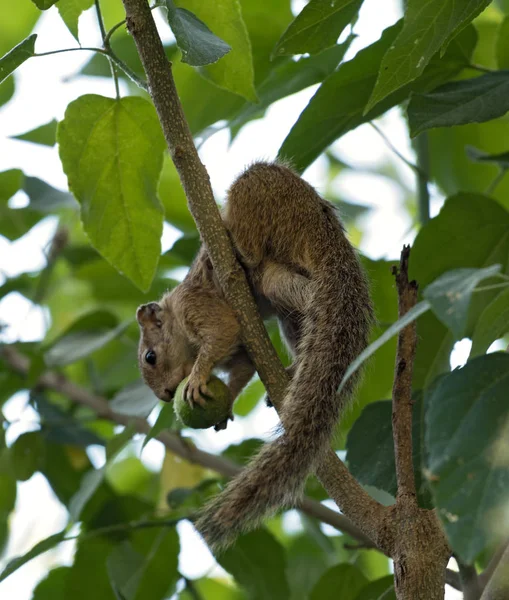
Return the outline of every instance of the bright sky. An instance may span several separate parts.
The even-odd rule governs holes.
[[[28,60],[16,73],[16,96],[9,104],[0,109],[0,171],[19,167],[28,175],[40,177],[56,187],[66,189],[66,178],[62,171],[56,149],[9,139],[8,136],[25,132],[54,119],[62,119],[67,104],[82,94],[93,93],[114,96],[114,88],[111,80],[74,76],[89,57],[84,51]],[[413,240],[409,220],[400,208],[403,198],[403,191],[390,179],[363,171],[379,166],[388,160],[401,175],[406,186],[414,187],[414,177],[409,168],[388,149],[385,143],[370,125],[365,125],[344,136],[334,147],[339,156],[360,170],[339,176],[336,183],[338,193],[345,199],[373,207],[363,226],[366,232],[360,249],[372,258],[397,257],[403,243]],[[256,158],[274,159],[281,142],[316,88],[312,88],[279,102],[270,108],[265,118],[248,124],[229,148],[227,131],[222,131],[211,138],[200,148],[200,155],[209,171],[215,192],[221,197],[237,173]],[[4,561],[26,551],[38,541],[63,527],[68,516],[42,476],[36,473],[28,482],[18,484],[18,501],[11,525],[11,537]],[[0,276],[39,269],[44,263],[43,249],[50,239],[55,227],[55,220],[50,218],[40,223],[27,235],[12,244],[0,236]],[[0,302],[0,319],[10,325],[2,339],[10,341],[42,339],[47,326],[47,315],[18,294],[10,294]],[[56,564],[71,564],[73,544],[67,543],[33,561],[0,584],[1,597],[28,600],[36,583]],[[204,450],[217,451],[250,435],[266,436],[277,422],[274,413],[261,408],[248,420],[238,419],[219,435],[208,430],[192,436]],[[348,58],[377,39],[384,28],[396,21],[399,16],[399,0],[384,0],[382,12],[379,0],[365,0],[355,31],[359,35],[349,51]],[[187,577],[198,578],[215,566],[213,559],[190,525],[183,523],[180,528],[182,547],[180,569]],[[36,28],[38,52],[76,46],[75,41],[53,7],[45,13]],[[37,414],[26,405],[27,397],[22,392],[5,405],[6,418],[19,422],[10,430],[9,441],[24,431],[37,428]],[[403,155],[412,158],[405,125],[398,110],[392,110],[379,125]],[[99,45],[95,16],[91,9],[80,19],[80,40],[83,45]],[[160,468],[163,454],[161,445],[152,440],[142,456],[152,468]],[[319,160],[306,171],[305,176],[319,191],[323,191],[324,163]],[[175,231],[166,228],[162,246],[168,248],[176,237]],[[464,362],[465,349],[459,346],[454,362]],[[436,197],[432,203],[432,214],[437,212],[442,199]],[[16,203],[26,202],[22,192],[14,198]],[[100,451],[92,456],[99,464],[103,459]],[[295,2],[296,12],[304,2]],[[295,522],[290,513],[288,524]],[[450,593],[449,599],[460,597]]]

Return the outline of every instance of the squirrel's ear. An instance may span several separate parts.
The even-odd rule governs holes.
[[[136,316],[138,322],[142,327],[151,325],[161,329],[162,323],[160,318],[162,309],[158,303],[154,302],[149,303],[141,306],[137,309]]]

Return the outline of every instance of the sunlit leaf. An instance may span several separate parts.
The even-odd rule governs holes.
[[[455,34],[463,28],[489,4],[490,0],[471,0],[459,3],[454,0],[409,0],[406,7],[403,28],[391,46],[387,50],[383,58],[377,81],[366,108],[366,112],[370,110],[379,102],[392,93],[420,76],[434,54],[445,49]]]
[[[58,0],[57,7],[61,17],[76,40],[78,40],[78,21],[82,12],[90,8],[94,4],[94,0]]]
[[[274,50],[274,54],[284,55],[293,54],[316,54],[335,44],[345,27],[353,20],[362,4],[362,0],[311,0],[301,11],[282,36]]]
[[[162,208],[156,195],[157,182],[161,168],[165,143],[154,108],[150,103],[140,97],[129,97],[118,100],[87,94],[75,100],[67,108],[64,120],[59,123],[57,134],[61,161],[68,178],[70,188],[80,202],[83,225],[95,248],[120,272],[126,275],[143,291],[147,291],[153,279],[159,257],[163,217]]]

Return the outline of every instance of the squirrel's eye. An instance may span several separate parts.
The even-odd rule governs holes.
[[[153,366],[156,364],[156,353],[152,350],[148,350],[145,355],[145,361],[149,364]]]

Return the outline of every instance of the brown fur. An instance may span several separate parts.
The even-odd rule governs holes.
[[[232,543],[240,532],[254,527],[265,516],[282,506],[294,504],[301,493],[305,479],[327,447],[345,401],[352,392],[355,377],[340,398],[335,392],[348,366],[367,344],[372,312],[367,283],[357,258],[331,205],[320,197],[313,188],[286,166],[272,163],[256,163],[246,170],[229,189],[224,219],[238,254],[247,271],[257,300],[278,316],[283,333],[295,358],[291,371],[293,375],[280,412],[283,433],[278,439],[265,445],[242,473],[205,507],[196,526],[213,549],[220,549]],[[160,398],[169,399],[181,379],[190,374],[187,394],[191,402],[200,402],[213,366],[223,366],[229,373],[232,393],[235,398],[254,373],[254,369],[241,344],[239,327],[233,312],[223,299],[205,250],[202,249],[185,280],[158,304],[152,303],[138,309],[141,334],[139,357],[144,379]],[[143,360],[148,348],[157,354],[157,363],[153,368]]]

